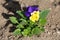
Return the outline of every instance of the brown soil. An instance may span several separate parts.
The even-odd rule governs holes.
[[[0,0],[0,40],[60,40],[60,0],[9,0],[11,1],[5,0]],[[27,37],[23,37],[17,36],[18,37],[13,36],[12,32],[9,32],[11,27],[12,27],[12,24],[7,20],[9,20],[9,16],[15,15],[17,14],[14,14],[16,10],[19,10],[21,5],[22,9],[24,6],[29,6],[30,5],[39,5],[39,9],[41,10],[45,9],[50,8],[51,10],[47,17],[47,21],[48,21],[46,25],[45,26],[45,32],[38,36]],[[16,6],[17,4],[17,8]],[[13,1],[15,2],[12,2]],[[16,1],[17,1],[17,2],[16,3]],[[18,2],[19,2],[19,3],[18,4]],[[12,6],[12,7],[11,8],[11,6]]]

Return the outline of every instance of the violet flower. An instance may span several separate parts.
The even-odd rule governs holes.
[[[25,15],[26,17],[30,17],[31,13],[34,11],[38,11],[38,6],[31,6],[27,7],[27,10],[25,11]]]

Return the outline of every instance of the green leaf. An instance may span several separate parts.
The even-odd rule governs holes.
[[[17,29],[12,33],[16,36],[21,34],[21,30],[20,29]]]
[[[19,24],[15,27],[19,29],[21,28],[23,28],[25,27],[21,24]]]
[[[27,20],[23,19],[20,19],[21,22],[19,22],[23,25],[26,25],[28,23]]]
[[[41,32],[44,32],[45,30],[43,26],[40,27]]]
[[[31,34],[30,32],[28,36],[30,37],[33,36],[32,32]]]
[[[15,17],[10,17],[10,21],[14,24],[18,23],[17,18]]]
[[[28,35],[31,31],[31,29],[29,28],[25,29],[24,29],[22,33],[23,36],[28,36]]]
[[[40,16],[40,18],[46,18],[46,17],[48,14],[50,10],[48,9],[44,9],[46,10],[42,10]]]
[[[46,24],[47,20],[44,18],[45,19],[41,19],[39,20],[40,26],[44,26]]]
[[[35,23],[33,22],[30,20],[29,19],[30,25],[33,25]]]
[[[22,11],[18,10],[20,11],[15,12],[19,14],[17,15],[19,15],[23,18],[25,18],[23,14],[23,11]]]
[[[32,34],[38,35],[39,33],[40,35],[40,30],[41,32],[40,28],[36,27],[32,29]]]
[[[28,20],[28,23],[29,27],[33,27],[33,26],[35,23],[30,20]]]
[[[27,22],[26,19],[19,19],[22,21]]]

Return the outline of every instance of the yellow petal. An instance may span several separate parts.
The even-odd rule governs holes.
[[[30,17],[30,20],[34,22],[39,20],[39,11],[34,11]]]

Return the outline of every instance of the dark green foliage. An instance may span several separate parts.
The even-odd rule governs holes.
[[[10,17],[10,21],[14,24],[17,24],[16,27],[15,31],[13,33],[15,36],[20,35],[27,36],[38,35],[43,32],[45,31],[44,26],[46,23],[47,22],[46,17],[49,12],[49,9],[45,9],[47,10],[43,10],[39,13],[41,13],[40,16],[40,17],[39,21],[35,22],[31,22],[33,21],[27,19],[23,14],[24,14],[23,11],[19,11],[15,12],[18,13],[18,14],[21,18],[19,20],[15,17]]]

